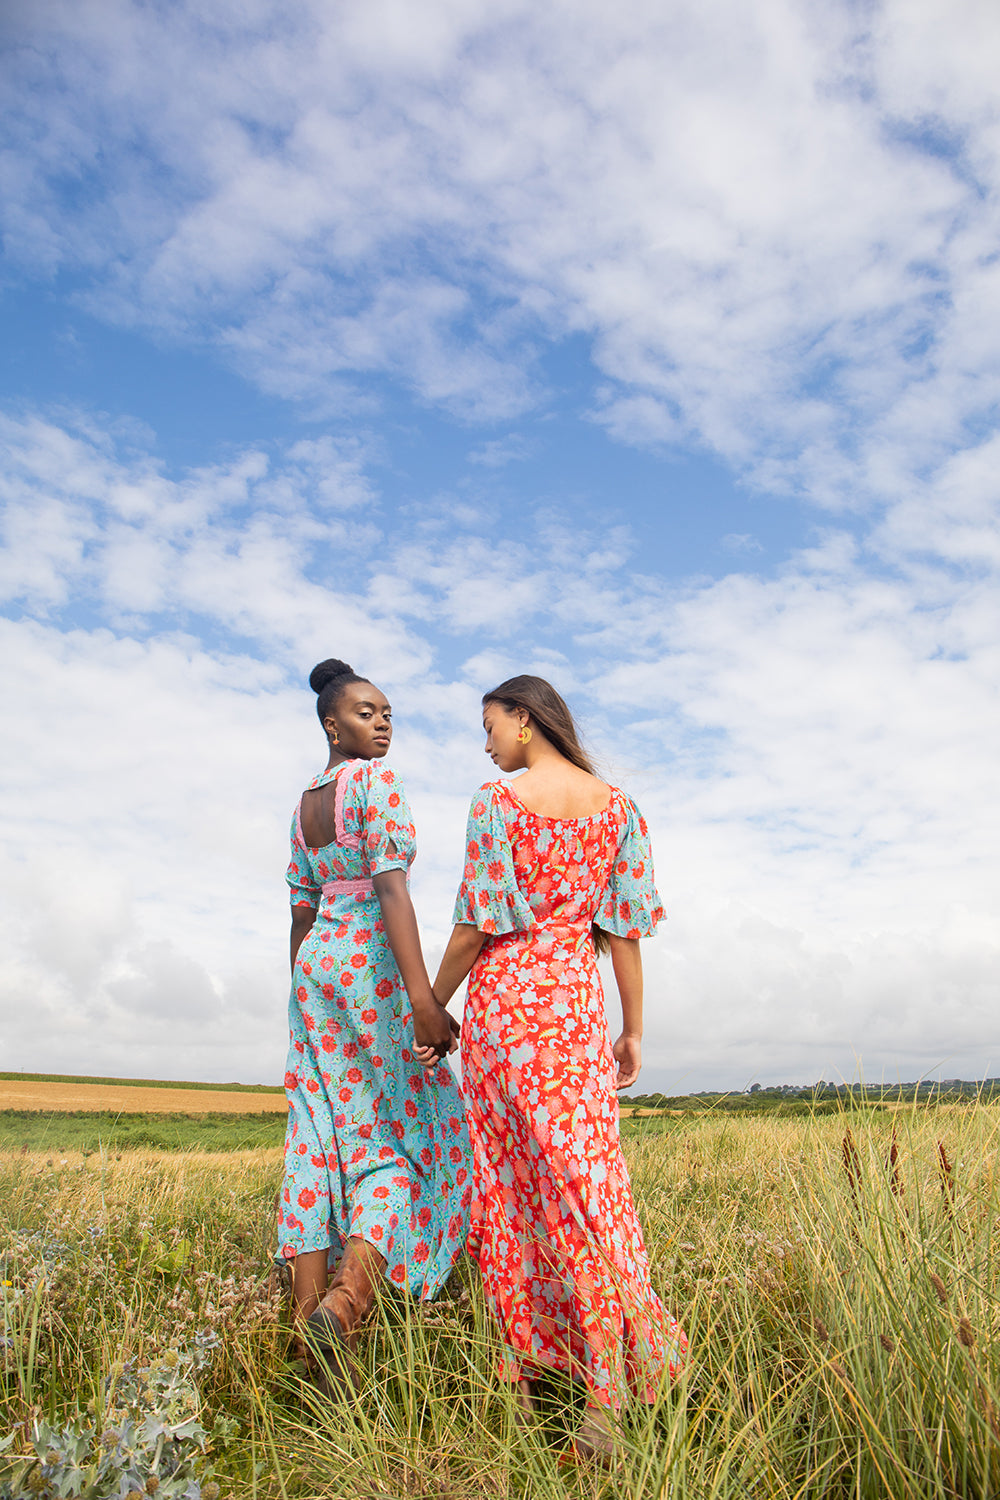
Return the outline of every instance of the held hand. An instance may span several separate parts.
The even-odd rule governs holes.
[[[623,1033],[613,1045],[613,1054],[618,1064],[616,1087],[620,1090],[632,1086],[638,1077],[641,1066],[641,1040],[637,1035]]]
[[[456,1047],[457,1024],[444,1007],[432,999],[413,1008],[413,1020],[416,1056],[423,1067],[431,1071],[440,1059]]]
[[[432,1047],[422,1047],[418,1045],[414,1049],[417,1058],[426,1071],[431,1072],[436,1068],[443,1055],[436,1049]],[[447,1050],[449,1055],[454,1053],[458,1050],[460,1037],[460,1024],[449,1014],[449,1020],[452,1033],[450,1043]]]

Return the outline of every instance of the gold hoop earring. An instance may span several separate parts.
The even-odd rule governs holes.
[[[532,732],[529,726],[526,724],[522,726],[517,735],[518,742],[524,745],[530,742],[532,736]]]

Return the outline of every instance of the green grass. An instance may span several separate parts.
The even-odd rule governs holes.
[[[320,1400],[288,1361],[281,1299],[269,1267],[280,1153],[97,1153],[74,1167],[34,1154],[0,1157],[6,1396],[12,1454],[26,1453],[31,1422],[91,1421],[100,1428],[125,1364],[163,1374],[171,1348],[186,1360],[198,1334],[218,1344],[197,1376],[202,1421],[222,1496],[270,1500],[554,1500],[628,1496],[630,1500],[903,1500],[986,1500],[1000,1493],[1000,1280],[995,1239],[1000,1109],[982,1105],[787,1118],[714,1115],[628,1126],[626,1148],[657,1287],[687,1328],[692,1347],[688,1370],[651,1411],[629,1412],[622,1421],[620,1459],[610,1471],[558,1463],[574,1416],[568,1393],[557,1394],[545,1421],[521,1432],[493,1375],[496,1349],[473,1275],[466,1266],[441,1303],[419,1309],[386,1295],[363,1342],[361,1397],[347,1405]]]
[[[57,1155],[69,1152],[118,1152],[129,1149],[233,1151],[281,1146],[287,1121],[284,1112],[245,1114],[122,1114],[114,1112],[52,1112],[0,1110],[0,1151],[42,1151]]]

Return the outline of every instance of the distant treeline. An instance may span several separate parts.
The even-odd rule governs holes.
[[[622,1094],[621,1099],[624,1108],[690,1112],[721,1111],[746,1112],[833,1113],[845,1107],[875,1106],[910,1102],[922,1106],[965,1101],[988,1103],[1000,1102],[1000,1079],[993,1078],[974,1082],[955,1080],[893,1084],[837,1084],[822,1082],[808,1086],[781,1085],[768,1087],[754,1085],[745,1092],[706,1091],[680,1096],[669,1096],[662,1093],[640,1095]]]

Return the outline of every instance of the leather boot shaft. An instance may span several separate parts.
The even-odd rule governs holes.
[[[336,1317],[346,1343],[353,1346],[358,1330],[374,1303],[377,1284],[382,1279],[387,1262],[375,1248],[358,1236],[347,1241],[343,1257],[320,1305]]]

